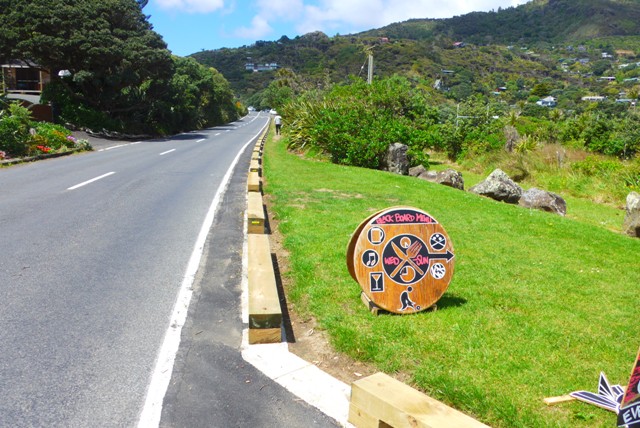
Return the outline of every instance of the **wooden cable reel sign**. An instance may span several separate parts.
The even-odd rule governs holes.
[[[389,312],[403,314],[419,312],[433,306],[447,289],[454,271],[454,256],[452,243],[442,225],[426,212],[415,208],[402,206],[385,209],[370,216],[357,227],[347,247],[347,264],[350,274],[360,286],[367,299],[377,306]]]

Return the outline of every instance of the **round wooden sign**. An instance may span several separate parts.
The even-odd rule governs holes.
[[[347,264],[350,272],[370,301],[381,308],[394,313],[413,313],[429,308],[444,294],[452,278],[454,267],[454,256],[452,243],[442,225],[426,212],[412,207],[393,207],[374,214],[358,226],[347,248]]]

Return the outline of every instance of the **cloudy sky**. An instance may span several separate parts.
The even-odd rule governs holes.
[[[156,32],[162,35],[170,50],[176,55],[185,56],[198,51],[228,47],[232,48],[251,44],[258,40],[278,40],[283,34],[291,38],[314,31],[321,31],[330,36],[355,33],[414,18],[445,18],[477,11],[489,11],[524,4],[530,0],[299,0],[150,0],[144,11],[150,18]]]

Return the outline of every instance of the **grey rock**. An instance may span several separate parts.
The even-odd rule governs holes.
[[[423,165],[419,165],[414,167],[409,168],[409,170],[408,175],[414,177],[419,177],[424,174],[428,172],[428,171]]]
[[[524,190],[512,180],[509,177],[506,173],[499,169],[496,169],[483,181],[474,186],[469,189],[470,192],[491,198],[495,200],[502,201],[509,203],[517,204]]]
[[[530,188],[523,193],[519,201],[519,205],[527,208],[543,210],[543,211],[552,212],[563,216],[566,215],[566,201],[557,194],[536,188]]]
[[[640,237],[640,194],[636,192],[631,192],[626,199],[626,214],[624,219],[623,228],[624,233],[630,236],[635,237]]]
[[[436,172],[427,170],[424,166],[420,165],[409,169],[409,176],[415,177],[421,179],[433,182],[436,182],[437,174]]]
[[[441,184],[461,190],[464,190],[464,180],[461,173],[453,169],[450,168],[443,171],[437,172],[436,182]]]
[[[409,169],[409,162],[407,156],[408,146],[400,143],[394,143],[389,146],[386,158],[385,160],[386,170],[397,174],[404,175],[408,175]]]

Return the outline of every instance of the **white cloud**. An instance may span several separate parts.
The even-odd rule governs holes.
[[[266,19],[271,19],[278,18],[293,21],[299,18],[303,12],[304,8],[304,4],[303,0],[257,0],[256,3],[258,10],[258,14]]]
[[[369,1],[361,0],[320,0],[314,4],[307,4],[302,15],[296,25],[297,29],[302,32],[335,28],[349,28],[354,32],[378,27],[414,18],[445,18],[468,13],[474,11],[481,11],[496,10],[500,7],[504,8],[525,3],[529,0],[451,0],[444,2],[437,0],[373,0]]]
[[[224,0],[155,0],[155,1],[161,9],[183,11],[190,13],[209,13],[223,9],[224,5]]]
[[[241,27],[235,30],[234,34],[238,37],[255,40],[264,38],[269,35],[270,35],[273,30],[269,24],[269,22],[261,16],[257,15],[252,19],[250,27]]]

